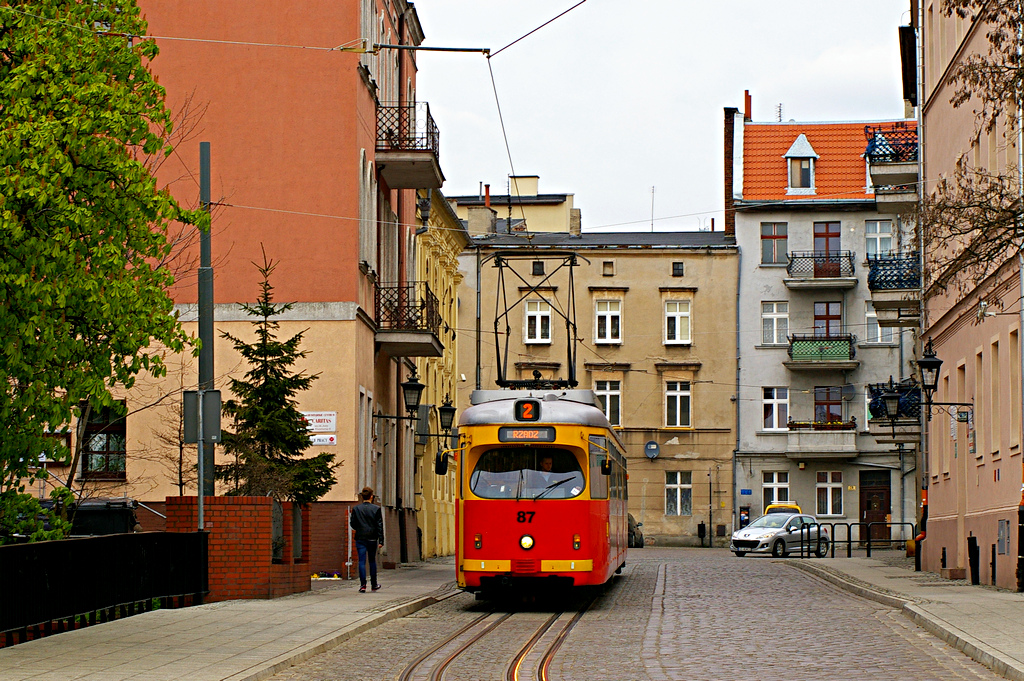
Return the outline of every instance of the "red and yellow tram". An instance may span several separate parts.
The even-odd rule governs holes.
[[[468,591],[490,593],[517,587],[603,585],[624,565],[627,547],[626,469],[622,446],[590,391],[491,390],[473,392],[471,406],[462,413],[459,425],[460,446],[457,455],[456,561],[458,585]]]

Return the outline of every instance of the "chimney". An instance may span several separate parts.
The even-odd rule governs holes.
[[[744,119],[747,123],[752,121],[752,99],[749,90],[744,90]]]
[[[467,229],[468,233],[473,236],[484,234],[491,234],[495,233],[496,225],[496,211],[487,206],[468,206]]]
[[[724,210],[725,218],[724,235],[735,238],[734,185],[733,181],[734,163],[735,122],[738,110],[733,107],[725,107],[724,112]],[[749,95],[745,95],[749,99]]]
[[[581,236],[581,210],[577,208],[572,208],[570,211],[569,234],[575,236]]]
[[[484,188],[485,186],[484,203],[485,207],[490,208],[491,204],[490,195],[490,185],[485,183]]]
[[[713,232],[715,231],[715,217],[711,217],[710,231]]]

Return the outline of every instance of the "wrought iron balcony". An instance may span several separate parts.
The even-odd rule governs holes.
[[[796,251],[788,253],[789,261],[787,268],[788,277],[785,281],[788,288],[851,288],[856,285],[853,254],[849,251],[826,252],[822,251]]]
[[[838,334],[830,336],[821,336],[810,334],[794,334],[789,336],[789,357],[795,361],[846,361],[853,360],[855,356],[855,336],[851,334]]]
[[[895,389],[900,395],[897,418],[904,418],[919,419],[921,412],[921,391],[917,383],[911,379],[897,384]],[[869,399],[869,410],[871,419],[884,419],[888,420],[889,416],[882,395],[889,390],[889,383],[867,384]]]
[[[855,417],[848,421],[813,421],[807,422],[790,420],[787,425],[789,429],[794,430],[838,431],[849,430],[856,430],[857,424]]]
[[[921,261],[918,252],[912,252],[907,254],[885,255],[868,255],[868,261],[869,265],[868,286],[871,291],[919,289],[921,280]]]
[[[441,356],[443,349],[439,336],[442,321],[438,299],[431,291],[426,282],[410,282],[405,284],[387,285],[377,285],[375,293],[375,315],[377,326],[376,340],[380,343],[383,350],[392,356]]]
[[[918,442],[921,435],[921,392],[917,383],[911,379],[896,385],[895,389],[900,395],[897,414],[890,420],[882,395],[889,390],[889,383],[868,384],[867,388],[869,396],[869,432],[881,444],[907,443]]]
[[[870,163],[902,163],[918,161],[918,135],[916,127],[911,127],[905,123],[894,123],[885,125],[873,126],[865,126],[865,134],[868,141],[865,156]]]
[[[377,108],[375,161],[384,180],[390,189],[417,189],[440,188],[445,181],[438,162],[439,146],[439,131],[426,103],[409,104],[383,104]]]

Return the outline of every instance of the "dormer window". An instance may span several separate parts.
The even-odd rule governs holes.
[[[787,195],[810,195],[815,194],[815,164],[818,156],[804,134],[800,134],[793,143],[789,150],[784,156],[787,162],[788,170],[788,176]]]

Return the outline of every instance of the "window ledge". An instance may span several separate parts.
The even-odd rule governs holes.
[[[780,429],[776,430],[761,430],[755,431],[755,434],[759,436],[783,436],[788,435],[790,429]]]
[[[663,345],[670,346],[683,346],[688,347],[692,346],[692,341],[664,341]]]
[[[553,341],[549,340],[524,340],[523,343],[527,345],[551,345]]]
[[[754,345],[755,349],[788,349],[789,345],[788,343],[783,344],[779,343],[774,344],[762,344]]]
[[[595,340],[592,342],[596,345],[611,346],[618,345],[622,345],[624,341],[620,340]]]
[[[878,342],[864,341],[857,344],[857,348],[898,348],[899,344],[896,342]]]
[[[789,263],[760,263],[758,266],[768,268],[787,268]]]

